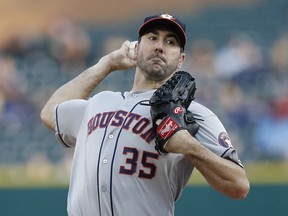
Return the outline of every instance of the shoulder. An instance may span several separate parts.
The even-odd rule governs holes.
[[[124,97],[123,93],[119,92],[107,91],[104,91],[97,93],[88,99],[89,102],[93,102],[97,101],[98,102],[111,101],[119,99],[122,100]]]
[[[89,107],[89,104],[93,104],[97,103],[97,104],[105,102],[117,101],[117,98],[121,100],[123,99],[123,96],[121,92],[103,91],[98,93],[97,93],[89,98],[88,99],[72,99],[61,103],[55,108],[59,110],[60,110],[60,108],[66,112],[68,110],[85,110],[88,105]]]
[[[217,117],[215,113],[205,106],[197,102],[193,101],[192,102],[188,109],[192,112],[195,118],[197,118],[201,119],[206,118],[212,116]]]
[[[205,106],[199,103],[193,101],[189,107],[189,110],[193,113],[193,117],[195,118],[197,123],[203,128],[210,129],[210,130],[215,132],[218,137],[217,133],[226,132],[225,128],[222,122],[215,113]]]
[[[123,93],[119,92],[109,91],[104,91],[97,93],[91,98],[100,97],[123,97]]]

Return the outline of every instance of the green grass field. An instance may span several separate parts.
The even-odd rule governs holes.
[[[34,166],[0,166],[0,188],[21,187],[66,187],[69,183],[69,170],[67,167],[47,166],[37,166],[37,164]],[[264,162],[250,163],[244,164],[251,184],[288,184],[288,162]],[[204,185],[208,183],[205,180],[197,170],[195,170],[190,180],[189,181],[189,185]]]
[[[256,162],[244,164],[248,177],[250,184],[288,184],[288,162],[274,162],[269,161],[265,162]],[[205,180],[197,170],[196,170],[192,176],[189,182],[189,184],[207,184]]]

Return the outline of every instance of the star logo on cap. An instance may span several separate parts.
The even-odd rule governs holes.
[[[168,14],[163,14],[159,16],[166,19],[170,19],[170,20],[174,19],[174,17]]]

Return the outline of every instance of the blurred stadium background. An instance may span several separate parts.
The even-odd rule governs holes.
[[[39,1],[29,0],[1,0],[0,5],[0,188],[0,193],[12,196],[8,188],[61,188],[65,191],[68,185],[72,150],[63,149],[57,142],[53,134],[40,122],[39,112],[54,90],[90,66],[97,62],[100,57],[120,46],[125,39],[136,40],[138,28],[145,16],[165,12],[170,13],[184,20],[187,25],[188,44],[186,48],[187,60],[183,68],[196,77],[198,89],[196,95],[196,100],[211,108],[220,118],[226,127],[247,169],[249,179],[253,185],[284,185],[287,192],[288,173],[288,0],[217,0],[140,1],[124,0],[120,1],[64,0],[43,0]],[[109,75],[94,91],[97,92],[106,89],[121,91],[129,90],[133,79],[133,72],[130,77],[120,72]],[[197,172],[190,182],[192,186],[206,184]],[[6,203],[0,198],[0,209]],[[286,205],[286,216],[288,201],[283,201]],[[281,201],[279,208],[284,208]],[[250,213],[245,215],[261,215]]]

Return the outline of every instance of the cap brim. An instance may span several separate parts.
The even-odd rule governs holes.
[[[172,19],[167,19],[159,17],[157,17],[152,19],[151,19],[141,25],[138,31],[139,36],[141,36],[150,29],[156,26],[165,26],[171,29],[178,35],[181,42],[182,47],[184,48],[186,43],[186,35],[184,30],[177,22]]]

